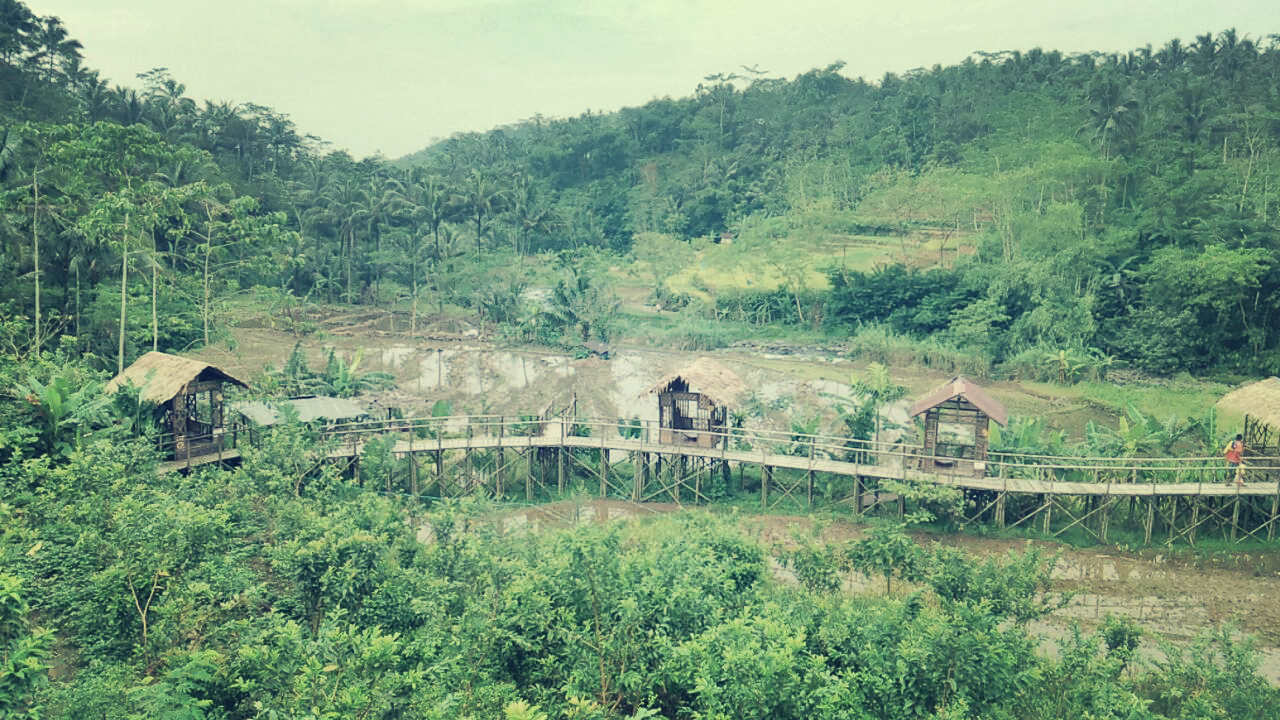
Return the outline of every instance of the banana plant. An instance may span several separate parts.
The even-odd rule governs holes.
[[[338,397],[353,397],[361,392],[385,389],[394,386],[394,376],[385,372],[358,372],[363,355],[363,348],[357,351],[349,364],[331,348],[329,351],[323,380],[333,394]]]
[[[111,397],[103,393],[101,384],[96,382],[80,383],[64,374],[53,375],[46,383],[33,376],[17,386],[18,395],[32,406],[38,419],[40,449],[43,453],[65,458],[95,429],[105,424]]]

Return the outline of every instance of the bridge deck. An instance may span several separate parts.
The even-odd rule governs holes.
[[[1220,497],[1277,495],[1280,488],[1275,481],[1250,481],[1238,486],[1232,483],[1180,482],[1063,482],[1025,478],[977,477],[960,473],[937,473],[903,468],[908,453],[877,452],[886,464],[864,464],[806,456],[652,443],[634,439],[544,435],[530,436],[479,435],[471,437],[400,440],[391,448],[395,455],[465,450],[548,448],[601,449],[616,452],[679,455],[839,475],[920,481],[966,489],[1021,493],[1131,497],[1172,496],[1205,496]],[[329,453],[332,458],[355,457],[363,450],[364,440],[341,444]],[[1098,470],[1115,470],[1110,466],[1099,466]]]

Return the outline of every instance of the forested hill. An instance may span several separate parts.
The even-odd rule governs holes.
[[[295,128],[285,113],[248,102],[193,102],[179,79],[160,68],[139,76],[136,88],[110,84],[82,60],[83,49],[56,17],[37,18],[18,0],[0,0],[0,179],[4,191],[0,241],[0,300],[39,343],[62,332],[115,365],[151,347],[181,349],[217,333],[220,302],[248,288],[270,288],[282,302],[348,302],[469,311],[547,343],[587,334],[607,335],[608,318],[589,318],[611,279],[584,269],[624,265],[650,251],[733,232],[746,247],[789,247],[796,239],[927,231],[963,235],[970,250],[934,268],[833,269],[823,284],[795,278],[755,292],[782,309],[758,317],[842,335],[862,328],[977,356],[988,366],[1051,351],[1122,361],[1156,372],[1192,369],[1280,370],[1280,234],[1280,40],[1230,30],[1119,54],[1066,55],[1050,51],[980,53],[960,65],[887,75],[874,82],[847,78],[838,63],[785,80],[747,70],[711,75],[688,97],[569,119],[538,118],[485,133],[459,135],[399,161],[355,160]],[[521,291],[550,266],[570,269],[550,316],[522,305]],[[726,316],[727,293],[683,311],[709,320]],[[558,252],[557,264],[509,259]],[[655,295],[671,291],[658,277]]]

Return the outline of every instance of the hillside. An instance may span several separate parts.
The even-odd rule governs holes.
[[[420,316],[469,316],[513,339],[568,347],[650,321],[653,307],[678,313],[653,329],[698,345],[721,346],[746,333],[890,336],[917,364],[942,351],[978,373],[1034,377],[1061,352],[1082,368],[1253,375],[1280,371],[1280,232],[1280,44],[1231,30],[1119,54],[1066,55],[1050,50],[978,54],[963,63],[868,80],[843,76],[839,63],[789,78],[711,75],[686,98],[658,100],[614,113],[529,121],[487,132],[458,135],[392,163],[327,151],[280,112],[248,102],[195,104],[179,79],[160,68],[140,76],[141,90],[111,85],[85,64],[69,29],[29,19],[6,26],[0,102],[0,176],[5,188],[0,302],[34,321],[38,342],[69,331],[80,347],[121,365],[149,346],[178,350],[219,336],[222,303],[246,287],[269,287],[302,307],[313,301],[398,307]]]

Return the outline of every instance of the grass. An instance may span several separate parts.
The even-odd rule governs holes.
[[[1088,404],[1116,415],[1123,415],[1131,404],[1143,413],[1162,420],[1172,416],[1181,418],[1202,416],[1231,388],[1220,383],[1186,377],[1181,377],[1170,381],[1119,385],[1108,382],[1087,381],[1069,385],[1023,381],[1019,384],[1034,394],[1041,394]],[[1220,422],[1224,424],[1240,420],[1236,418],[1221,417]]]
[[[900,262],[921,266],[935,265],[939,258],[941,240],[935,237],[921,236],[900,237],[833,234],[807,228],[791,231],[782,238],[766,232],[746,232],[734,242],[727,244],[705,243],[699,247],[691,263],[666,281],[670,290],[709,300],[713,294],[726,291],[773,290],[789,282],[797,282],[805,290],[820,291],[830,289],[827,268],[838,267],[854,271],[868,271],[879,265]],[[948,243],[950,251],[957,243],[953,240]]]
[[[833,338],[827,334],[790,326],[769,325],[761,326],[735,321],[710,319],[691,311],[675,313],[657,313],[629,310],[619,314],[616,336],[620,344],[639,344],[683,350],[703,351],[724,348],[738,342],[805,344],[829,344]]]

